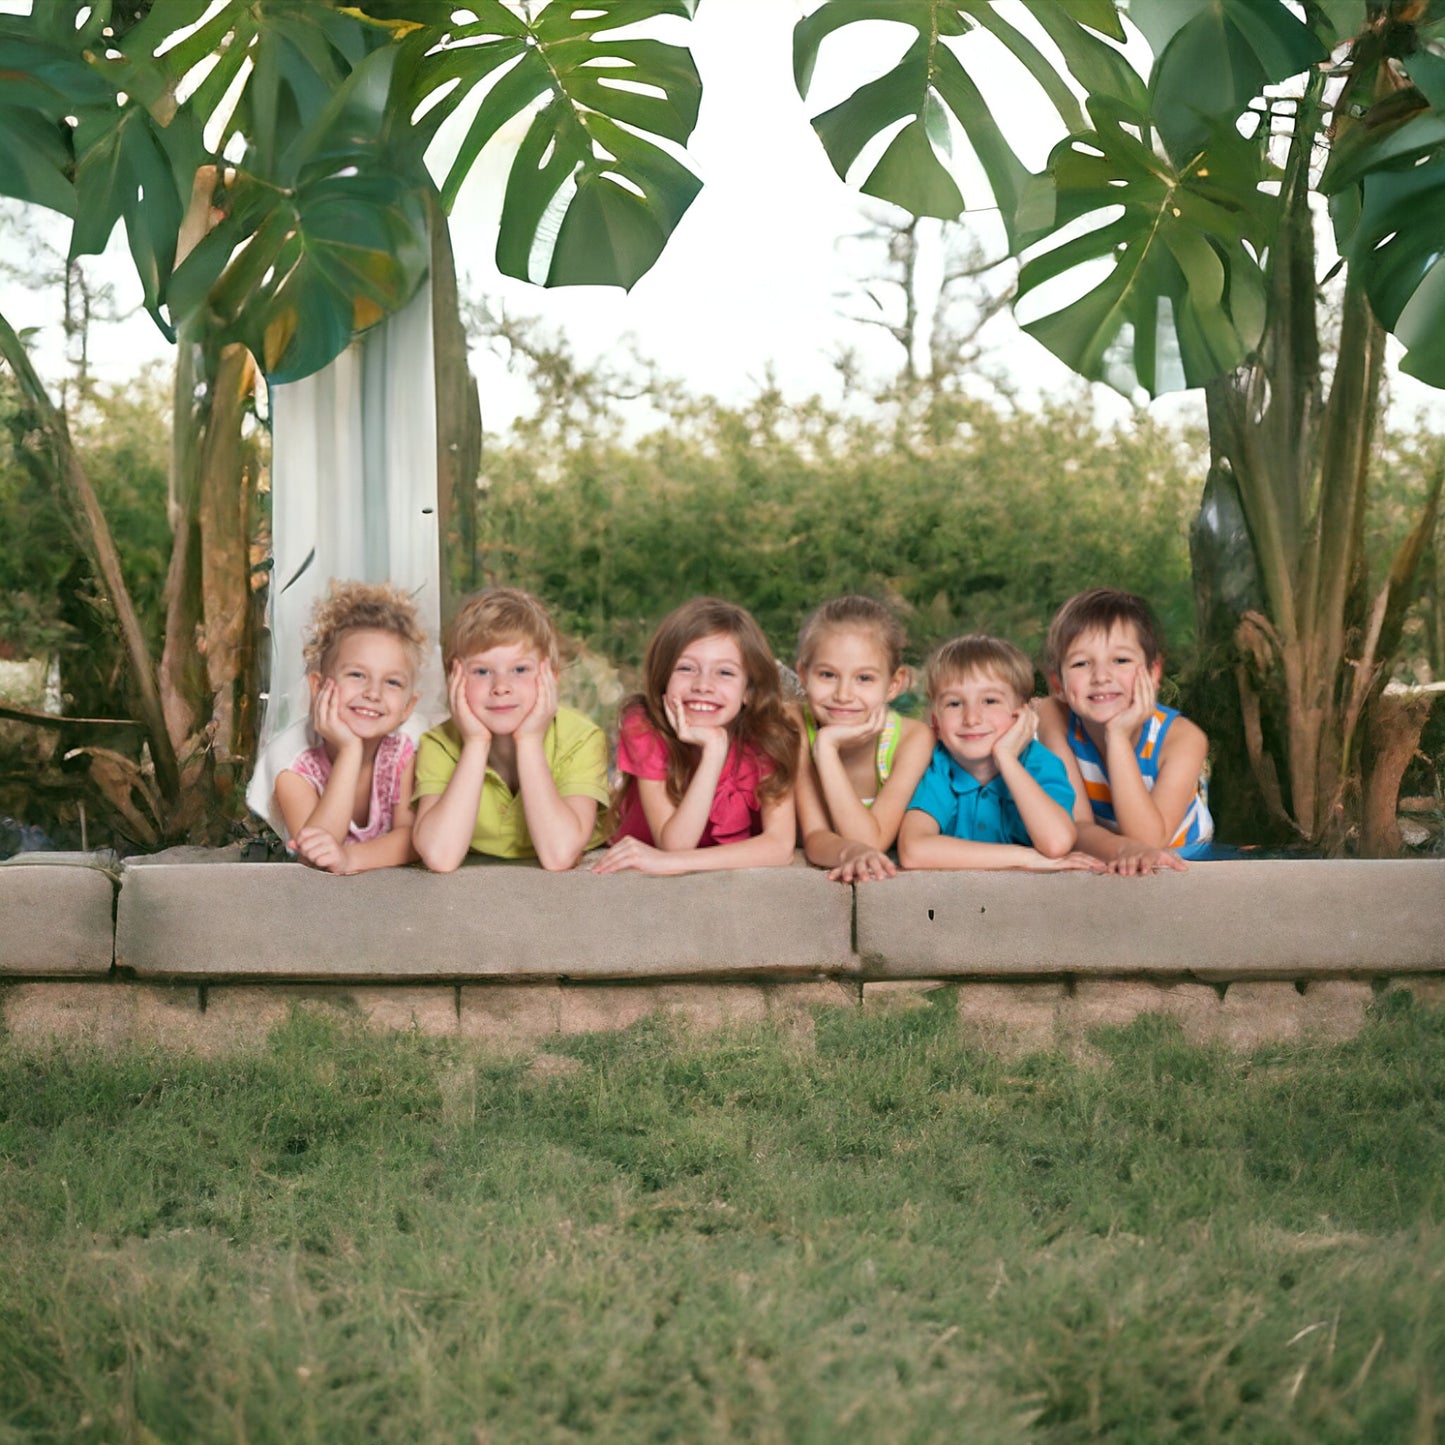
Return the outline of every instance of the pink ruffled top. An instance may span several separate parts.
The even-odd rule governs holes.
[[[375,756],[368,818],[365,825],[349,824],[348,841],[365,843],[392,832],[396,807],[401,800],[401,785],[406,768],[415,752],[415,745],[405,733],[394,733],[382,739]],[[332,772],[332,763],[323,745],[317,744],[301,753],[290,765],[290,770],[311,783],[320,795],[324,790]]]

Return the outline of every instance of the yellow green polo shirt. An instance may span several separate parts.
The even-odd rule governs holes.
[[[609,802],[606,737],[602,729],[579,712],[561,706],[542,740],[550,772],[562,797],[581,796],[595,799],[600,805],[598,820],[588,847],[600,846],[606,835],[606,810]],[[536,852],[528,831],[521,795],[513,792],[491,767],[486,769],[476,823],[469,850],[506,859],[536,858]],[[460,736],[449,722],[424,733],[418,749],[413,800],[443,793],[458,764],[462,746]]]

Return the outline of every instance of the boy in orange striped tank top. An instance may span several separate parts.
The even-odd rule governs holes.
[[[1133,594],[1101,587],[1076,595],[1058,611],[1049,629],[1045,670],[1053,696],[1039,705],[1039,739],[1064,761],[1074,787],[1078,848],[1109,863],[1111,871],[1128,875],[1186,866],[1182,859],[1207,856],[1213,832],[1204,775],[1209,740],[1198,726],[1156,700],[1163,664],[1158,628],[1148,603]]]

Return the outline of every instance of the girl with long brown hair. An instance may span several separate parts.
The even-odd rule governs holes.
[[[643,691],[624,702],[621,710],[618,765],[624,779],[617,805],[618,825],[608,852],[595,867],[601,873],[632,869],[655,874],[785,865],[792,861],[797,837],[793,796],[798,754],[798,734],[784,709],[777,667],[761,629],[745,608],[704,596],[684,604],[663,620],[650,642],[645,659]]]

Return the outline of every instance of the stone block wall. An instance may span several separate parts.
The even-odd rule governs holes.
[[[330,1009],[368,1024],[533,1048],[550,1036],[618,1028],[660,1011],[702,1028],[774,1017],[806,1030],[816,1007],[908,1008],[954,993],[960,1027],[990,1046],[1015,1051],[1056,1046],[1085,1049],[1088,1029],[1156,1012],[1177,1020],[1187,1039],[1248,1049],[1273,1040],[1334,1039],[1352,1034],[1380,989],[1407,986],[1426,1002],[1445,1005],[1445,860],[1213,863],[1143,879],[1066,875],[917,873],[850,889],[799,862],[792,868],[659,878],[546,873],[529,865],[479,864],[444,877],[403,869],[338,880],[295,865],[143,860],[109,871],[87,856],[47,854],[0,863],[0,1011],[13,1041],[150,1042],[213,1051],[255,1043],[296,1007]]]

